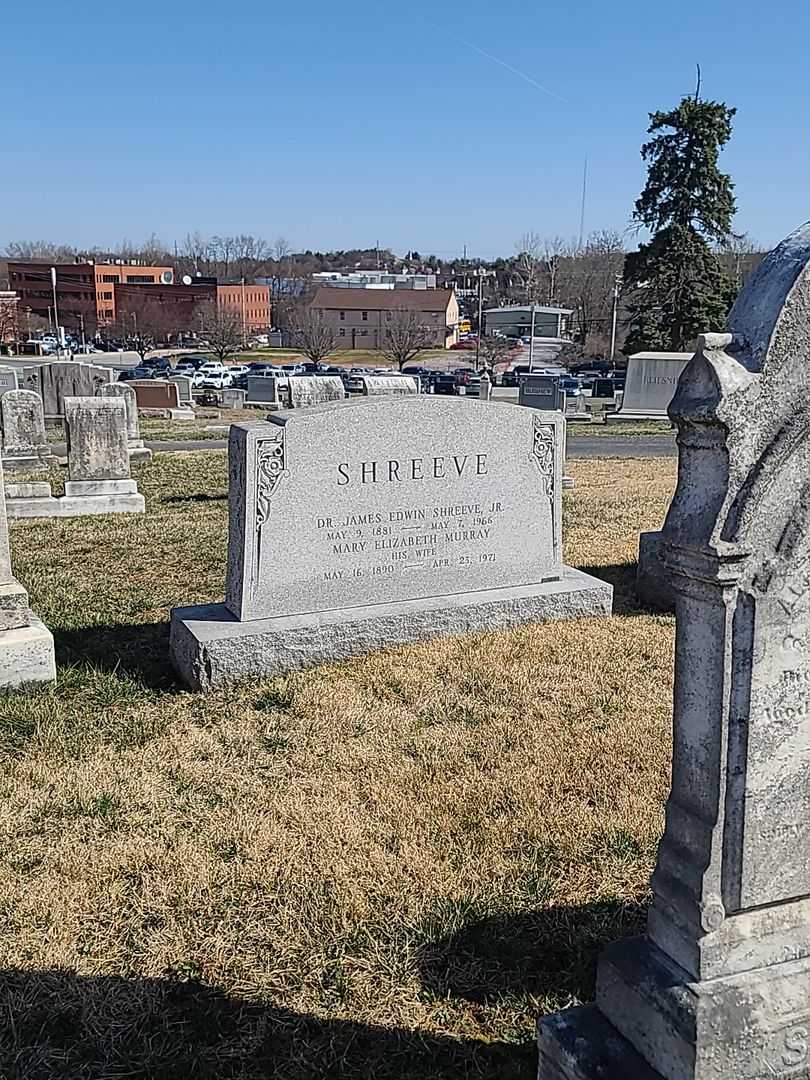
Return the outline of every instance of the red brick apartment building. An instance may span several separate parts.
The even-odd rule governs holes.
[[[94,320],[99,326],[115,322],[116,317],[115,300],[115,284],[170,284],[174,278],[172,267],[153,267],[128,264],[77,263],[56,265],[56,289],[60,320],[65,325],[74,326],[81,316],[89,323]],[[53,293],[50,264],[45,262],[8,262],[9,287],[18,294],[21,312],[27,309],[41,317],[50,318],[53,305]]]

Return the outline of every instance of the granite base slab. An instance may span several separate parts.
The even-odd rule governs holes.
[[[40,620],[29,612],[28,625],[0,633],[0,689],[13,689],[36,683],[47,683],[55,681],[56,673],[53,636]]]
[[[20,498],[9,499],[5,502],[8,519],[25,519],[55,517],[69,517],[123,513],[145,513],[145,497],[140,494],[130,494],[108,495],[101,494],[79,496]]]
[[[602,1015],[595,1005],[572,1008],[540,1019],[538,1026],[538,1080],[663,1080],[662,1075],[651,1067]]]
[[[499,629],[531,622],[611,615],[613,586],[570,567],[564,567],[562,578],[536,585],[479,591],[328,611],[241,622],[222,604],[182,608],[172,610],[170,642],[171,661],[184,683],[192,689],[206,690],[227,682],[264,677],[433,637]]]

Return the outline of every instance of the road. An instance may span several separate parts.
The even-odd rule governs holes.
[[[616,457],[621,458],[653,458],[677,456],[674,434],[639,436],[603,435],[597,436],[579,435],[568,438],[568,458]],[[153,451],[166,452],[182,452],[227,449],[227,440],[220,439],[194,440],[146,441],[145,445]],[[58,456],[65,457],[67,452],[65,443],[52,444],[51,450]]]

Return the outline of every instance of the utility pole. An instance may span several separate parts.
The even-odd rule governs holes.
[[[243,276],[241,279],[241,303],[242,325],[242,331],[243,347],[246,346],[247,341],[246,326],[245,292],[245,280]]]
[[[531,306],[530,344],[529,347],[529,372],[531,373],[533,369],[534,355],[535,319],[536,321],[536,304],[534,301]]]
[[[481,267],[479,265],[478,272],[478,309],[477,330],[476,347],[475,366],[477,372],[480,367],[480,356],[481,340],[483,329],[483,276]]]
[[[86,344],[85,331],[84,318],[83,313],[79,313],[81,333],[81,337],[82,353],[85,354],[86,352]]]
[[[619,299],[622,283],[622,275],[616,275],[614,282],[613,294],[612,317],[610,351],[610,362],[612,366],[615,360],[615,356],[617,329],[617,320]]]

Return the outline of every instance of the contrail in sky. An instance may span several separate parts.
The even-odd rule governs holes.
[[[460,43],[491,61],[501,66],[545,94],[564,104],[570,104],[569,100],[559,95],[547,87],[541,84],[527,74],[514,67],[502,59],[487,52],[476,45],[462,38],[456,38],[445,30],[441,31],[452,37]],[[437,30],[442,28],[437,26]]]

